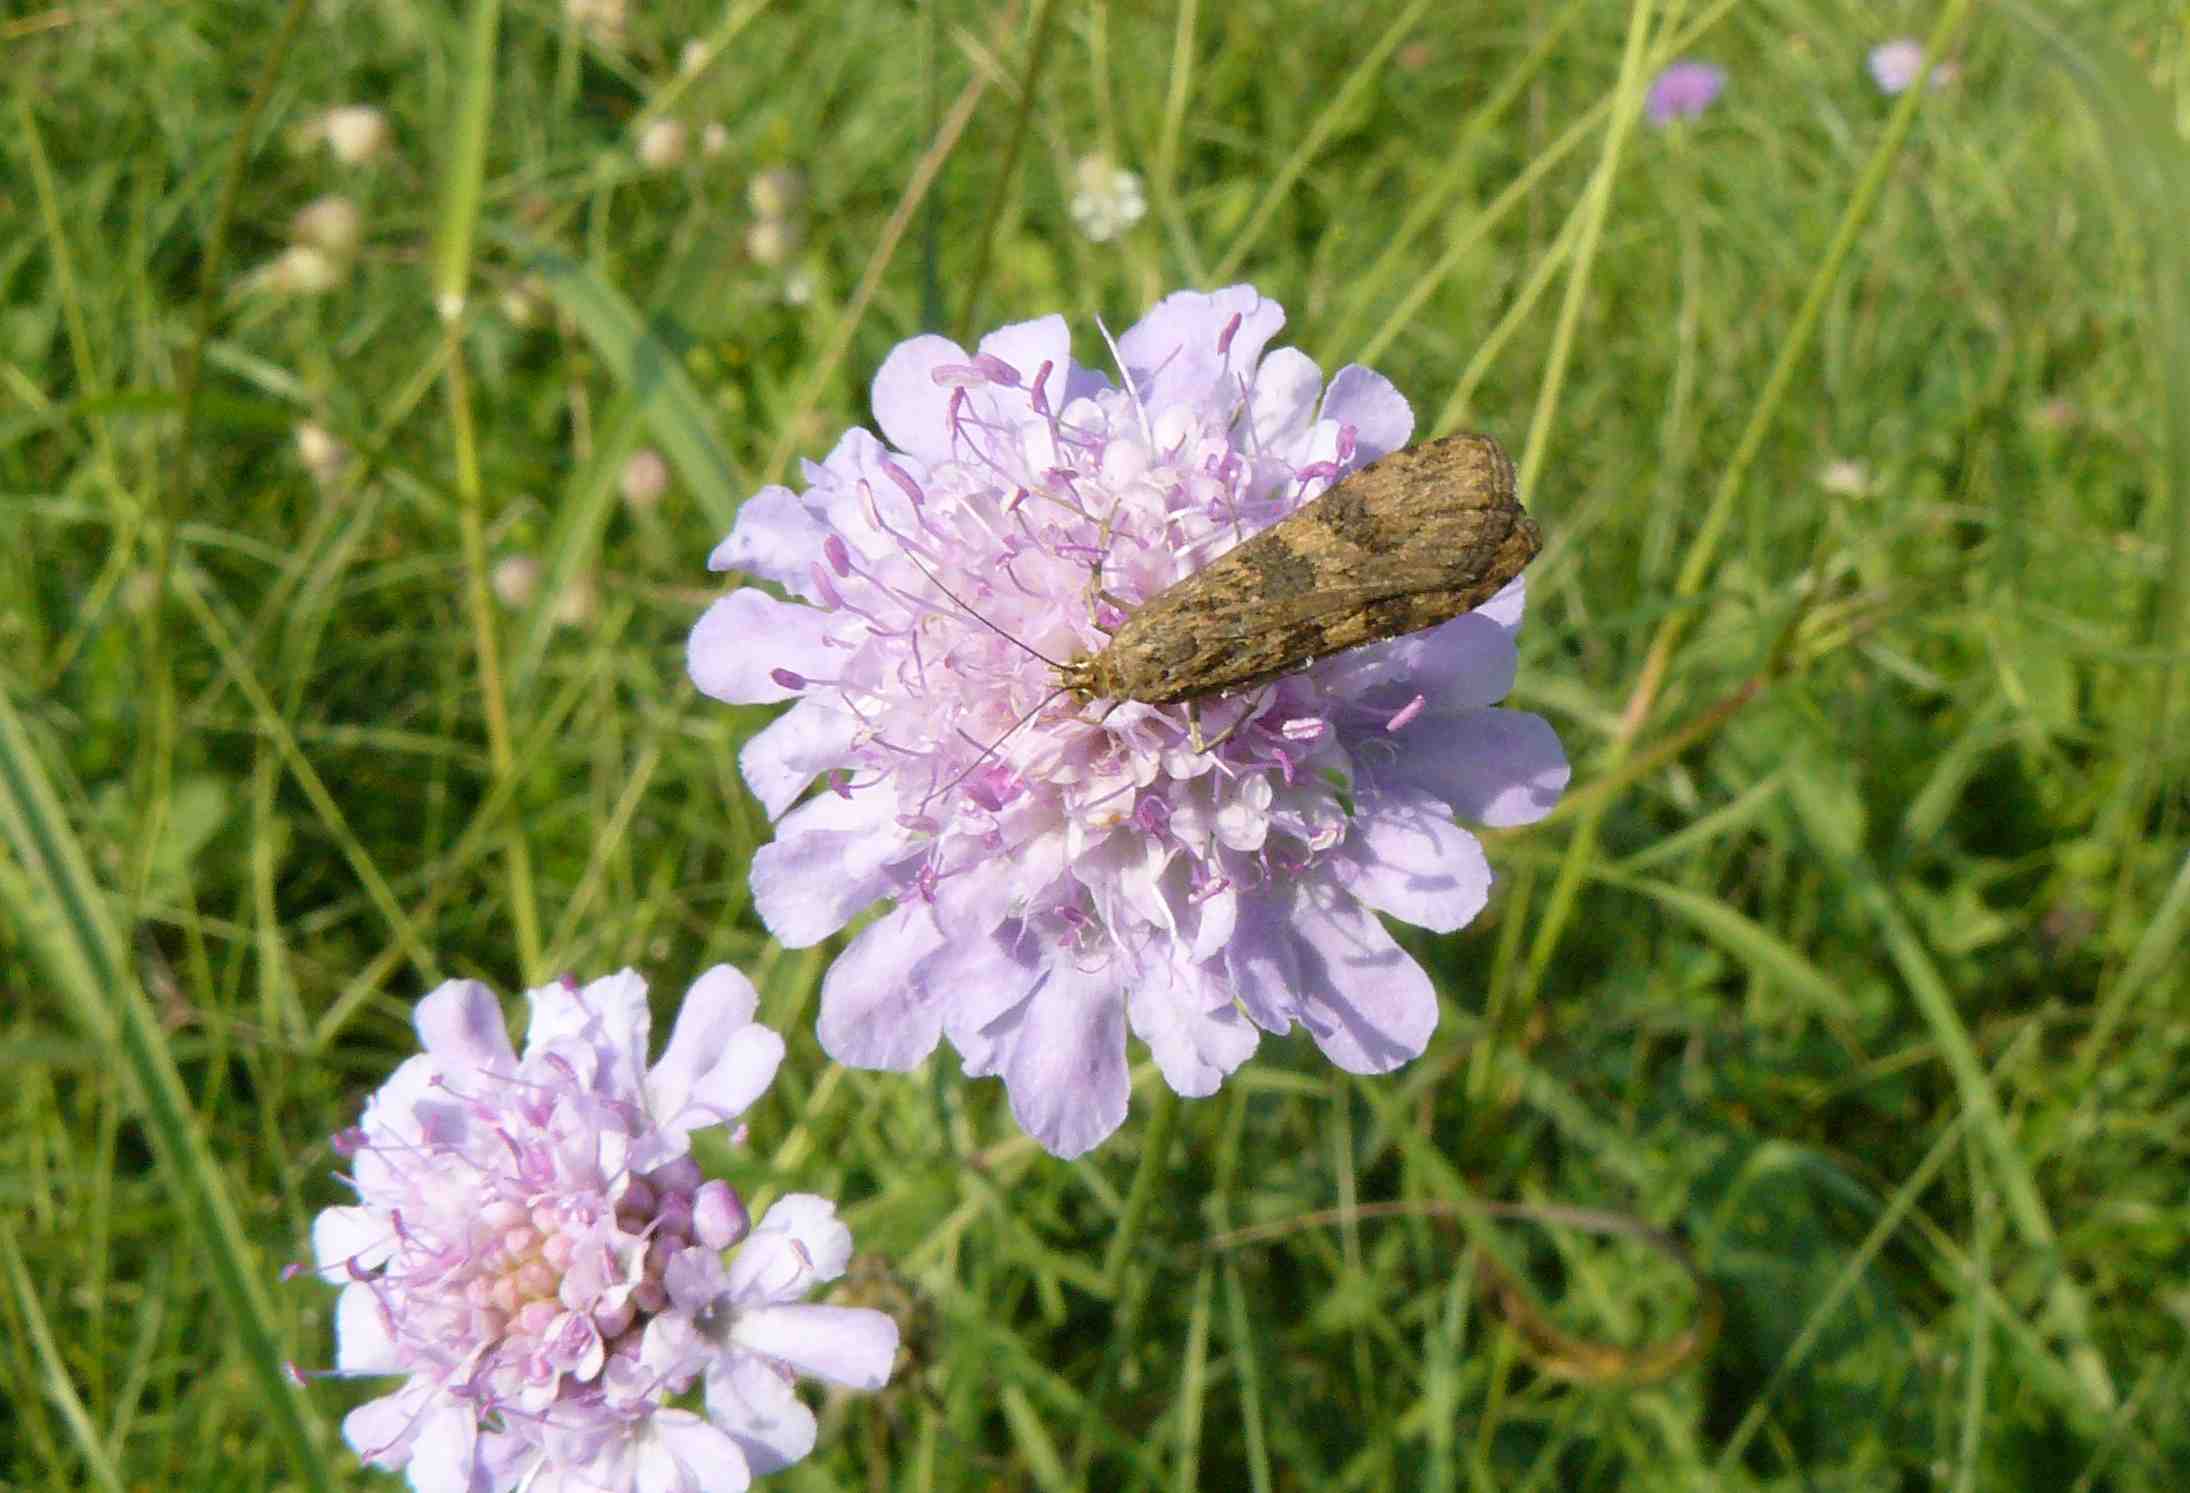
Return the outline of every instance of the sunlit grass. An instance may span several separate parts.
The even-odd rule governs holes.
[[[631,5],[620,41],[546,3],[299,8],[190,4],[63,8],[10,22],[0,313],[0,660],[0,921],[9,1105],[0,1165],[0,1484],[35,1488],[359,1484],[334,1430],[362,1386],[284,1387],[280,1362],[329,1363],[328,1290],[274,1280],[338,1190],[326,1138],[410,1048],[409,1005],[434,979],[644,970],[658,993],[725,959],[749,971],[792,1052],[735,1173],[751,1190],[838,1196],[867,1255],[850,1288],[899,1315],[912,1355],[883,1396],[836,1405],[791,1487],[2175,1487],[2190,1455],[2190,1162],[2185,1153],[2190,395],[2180,237],[2182,35],[2129,5],[2062,31],[2047,12],[1975,6],[1950,87],[1881,98],[1864,55],[1954,11],[1846,4],[1435,7],[1163,6]],[[751,914],[744,871],[769,829],[737,778],[735,750],[769,715],[700,701],[683,679],[683,636],[721,582],[703,564],[742,499],[865,418],[865,379],[900,337],[1058,312],[1122,328],[1165,289],[1252,279],[1326,368],[1372,356],[1432,427],[1488,428],[1528,460],[1527,502],[1545,526],[1515,703],[1557,722],[1577,776],[1552,820],[1492,837],[1493,909],[1455,939],[1400,934],[1440,977],[1445,1016],[1428,1055],[1387,1080],[1344,1079],[1294,1039],[1271,1041],[1216,1099],[1167,1105],[1142,1071],[1126,1129],[1078,1165],[1045,1157],[947,1054],[911,1078],[832,1067],[810,1030],[827,950],[778,950]],[[271,278],[305,205],[333,193],[357,205],[362,241],[325,286]],[[1100,245],[1074,229],[1075,163],[1099,152],[1142,176],[1148,215]],[[1671,130],[1632,118],[1651,73],[1682,54],[1728,69],[1718,104]],[[1637,1237],[1484,1210],[1492,1202],[1587,1207],[1673,1233],[1704,1281]],[[386,153],[346,164],[308,126],[353,102],[387,112]],[[1578,1365],[1656,1366],[1709,1296],[1725,1314],[1709,1348],[1643,1383]],[[623,473],[641,449],[667,458],[667,492],[627,503]],[[687,125],[680,162],[641,159],[646,124]],[[786,169],[804,198],[776,215],[754,178]],[[1544,1328],[1633,1354],[1561,1359]],[[531,591],[496,596],[498,566],[530,563]]]

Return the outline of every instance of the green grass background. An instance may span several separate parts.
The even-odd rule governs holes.
[[[2180,1489],[2190,1477],[2190,822],[2185,581],[2190,572],[2190,359],[2186,36],[2179,8],[1799,0],[1126,3],[638,3],[620,48],[591,39],[552,2],[121,0],[0,19],[0,680],[0,1488],[364,1487],[333,1427],[368,1386],[281,1378],[332,1360],[329,1290],[275,1278],[339,1190],[326,1138],[412,1047],[410,1004],[437,979],[474,974],[502,989],[637,964],[667,1013],[696,972],[725,959],[751,972],[792,1053],[743,1153],[706,1155],[750,1190],[837,1196],[866,1256],[844,1294],[896,1312],[910,1351],[884,1394],[828,1404],[822,1448],[785,1489]],[[910,1078],[834,1068],[810,1031],[828,948],[783,952],[757,926],[743,875],[766,830],[733,757],[768,714],[699,701],[682,679],[682,638],[719,583],[702,565],[742,497],[866,417],[866,380],[896,339],[1064,311],[1084,361],[1166,290],[1248,279],[1289,309],[1286,342],[1393,376],[1429,431],[1488,428],[1514,449],[1550,543],[1533,568],[1517,702],[1557,724],[1577,771],[1551,820],[1492,838],[1493,906],[1458,937],[1402,935],[1439,976],[1444,1017],[1429,1053],[1388,1079],[1336,1075],[1301,1037],[1273,1041],[1212,1100],[1173,1104],[1143,1063],[1127,1127],[1077,1165],[1042,1155],[947,1054]],[[298,207],[333,190],[363,209],[358,263],[322,298],[248,290]],[[749,179],[776,166],[805,173],[804,305],[743,251]],[[1102,149],[1144,175],[1151,211],[1117,244],[1088,244],[1067,216],[1073,160]],[[1870,44],[1938,28],[1963,70],[1952,87],[1884,99],[1863,70]],[[1635,118],[1650,73],[1684,53],[1730,70],[1719,106],[1669,132]],[[349,101],[387,109],[397,148],[375,168],[337,166],[299,127]],[[664,116],[728,131],[721,154],[645,172],[636,132]],[[627,510],[616,474],[640,445],[666,452],[677,478],[659,509]],[[310,418],[356,453],[338,482],[316,485],[291,437]],[[528,608],[490,598],[489,567],[524,552],[545,576]],[[1723,1325],[1700,1354],[1661,1352],[1715,1307]],[[1863,493],[1819,481],[1831,461],[1863,463]],[[548,296],[529,327],[507,314],[518,286]],[[558,624],[556,601],[590,586],[591,616]],[[1677,1235],[1691,1266],[1618,1224]]]

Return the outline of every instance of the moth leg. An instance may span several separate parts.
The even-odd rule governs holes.
[[[1201,736],[1201,726],[1197,700],[1186,701],[1190,749],[1198,754],[1213,751],[1231,738],[1245,723],[1258,714],[1266,700],[1258,690],[1258,697],[1249,705],[1222,731],[1212,739],[1204,741]]]

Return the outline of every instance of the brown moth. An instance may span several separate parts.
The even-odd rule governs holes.
[[[1427,629],[1480,606],[1520,573],[1541,548],[1541,532],[1517,499],[1514,467],[1495,439],[1460,433],[1386,454],[1345,477],[1312,501],[1133,609],[1102,650],[1056,664],[1059,687],[1082,697],[1167,705],[1259,685],[1338,651]]]

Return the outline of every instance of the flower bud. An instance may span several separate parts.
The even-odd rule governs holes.
[[[643,448],[632,453],[625,463],[621,476],[621,493],[626,504],[636,512],[649,512],[658,506],[670,483],[670,473],[667,463],[658,452],[650,448]]]
[[[610,48],[621,48],[625,39],[627,12],[626,0],[565,0],[565,14],[575,26],[590,34],[597,43]]]
[[[274,260],[253,274],[246,283],[247,288],[285,295],[313,296],[328,293],[341,284],[344,267],[320,249],[306,245],[296,245],[286,250]]]
[[[743,1239],[750,1228],[749,1213],[738,1194],[729,1184],[720,1180],[710,1180],[700,1187],[694,1199],[692,1215],[694,1237],[706,1247],[719,1250],[727,1248]]]
[[[337,160],[347,165],[362,165],[372,163],[387,152],[391,139],[391,130],[385,114],[375,106],[358,104],[337,107],[327,111],[322,121],[322,129],[329,148]]]
[[[360,209],[349,198],[338,195],[328,195],[315,200],[297,213],[291,223],[291,237],[296,244],[317,250],[339,264],[353,257],[363,237]]]
[[[806,198],[806,182],[803,173],[791,168],[781,167],[757,173],[748,183],[748,201],[755,216],[764,219],[784,219],[792,217],[804,207]]]
[[[315,422],[304,421],[295,426],[294,439],[299,459],[316,483],[322,486],[332,485],[341,475],[349,459],[348,449],[340,440]]]
[[[763,219],[750,224],[746,233],[746,246],[749,257],[756,263],[772,268],[783,266],[797,251],[803,235],[796,224],[785,220]]]
[[[681,121],[666,118],[652,121],[641,134],[636,148],[638,158],[642,165],[651,171],[667,171],[681,164],[686,157],[689,143],[689,130]]]
[[[538,586],[540,571],[539,562],[528,554],[516,553],[504,557],[495,564],[490,577],[490,584],[497,598],[510,609],[520,609],[530,602]]]

